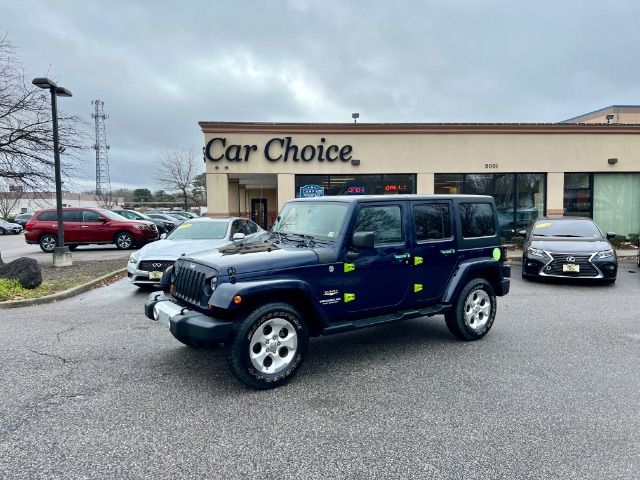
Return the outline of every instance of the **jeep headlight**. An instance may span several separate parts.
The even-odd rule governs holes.
[[[614,256],[615,254],[614,250],[612,249],[607,250],[598,252],[597,253],[597,258],[602,259]]]
[[[543,250],[532,247],[528,247],[527,249],[527,253],[530,255],[534,256],[545,257],[547,256],[545,252]]]
[[[129,263],[136,264],[137,264],[138,260],[138,259],[135,253],[134,253],[130,255],[129,259]]]
[[[212,291],[217,287],[218,281],[218,277],[215,275],[211,277],[210,282],[210,287]]]

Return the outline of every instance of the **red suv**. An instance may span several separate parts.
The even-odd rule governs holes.
[[[99,244],[115,244],[118,249],[126,249],[153,241],[158,238],[158,229],[152,222],[132,220],[127,219],[106,209],[92,208],[63,208],[64,242],[73,251],[78,245]],[[47,253],[52,253],[57,243],[57,210],[43,210],[36,213],[26,224],[25,239],[28,244],[39,244],[41,249]]]

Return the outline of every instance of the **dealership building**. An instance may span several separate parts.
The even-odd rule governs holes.
[[[498,124],[476,123],[351,123],[345,124],[200,122],[205,139],[204,154],[206,165],[208,213],[215,216],[230,215],[248,216],[263,226],[269,226],[284,203],[291,198],[315,196],[412,193],[423,194],[487,194],[495,197],[503,236],[509,236],[539,216],[590,216],[605,230],[627,235],[640,232],[640,106],[611,106],[557,123]]]

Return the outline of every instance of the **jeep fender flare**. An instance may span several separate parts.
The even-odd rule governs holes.
[[[489,257],[482,257],[465,260],[459,263],[454,272],[442,296],[442,302],[447,303],[451,303],[455,300],[469,280],[479,276],[478,272],[482,271],[484,275],[480,275],[492,284],[495,289],[496,283],[500,281],[502,265],[497,261]],[[485,272],[490,271],[491,275],[487,276]]]
[[[324,326],[329,325],[329,321],[325,313],[314,300],[312,290],[308,283],[301,280],[293,279],[279,279],[275,280],[254,281],[230,283],[223,283],[216,288],[209,299],[209,305],[226,310],[234,310],[242,307],[242,304],[238,305],[233,300],[235,296],[247,297],[250,298],[254,295],[275,294],[289,292],[294,292],[302,294],[307,301],[308,305],[313,309],[317,317]]]

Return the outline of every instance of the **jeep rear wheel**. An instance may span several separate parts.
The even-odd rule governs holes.
[[[227,346],[227,360],[231,371],[236,378],[249,387],[257,389],[276,388],[286,383],[295,376],[303,362],[308,343],[308,328],[297,310],[287,303],[270,303],[257,308],[238,323],[231,341]]]
[[[462,340],[470,341],[477,340],[485,336],[491,328],[495,319],[497,302],[494,290],[491,284],[484,279],[476,278],[467,283],[460,293],[459,297],[454,303],[452,310],[445,314],[446,325],[451,333]]]

